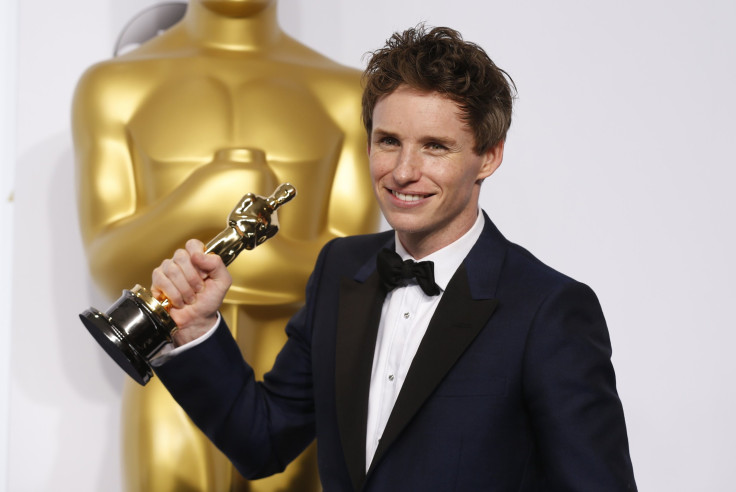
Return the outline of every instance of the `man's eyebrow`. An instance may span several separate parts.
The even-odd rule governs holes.
[[[421,140],[423,144],[432,143],[436,143],[444,146],[450,148],[458,146],[457,140],[448,136],[443,137],[439,136],[433,136],[429,135],[422,138]]]
[[[396,137],[396,134],[392,132],[379,128],[374,128],[372,132],[372,136],[375,137]]]
[[[448,136],[440,136],[428,135],[421,138],[420,141],[425,144],[430,143],[437,143],[445,146],[452,147],[457,145],[457,141],[453,138]],[[399,139],[398,135],[396,133],[380,128],[374,128],[372,132],[372,138],[378,138],[389,137]]]

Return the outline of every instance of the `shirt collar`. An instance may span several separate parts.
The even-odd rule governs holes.
[[[479,210],[474,224],[465,234],[452,243],[425,257],[420,261],[432,261],[434,264],[435,283],[444,291],[452,277],[481,235],[484,225],[484,216]],[[401,243],[398,237],[398,233],[395,233],[395,248],[397,253],[401,256],[403,260],[414,259],[406,250]]]

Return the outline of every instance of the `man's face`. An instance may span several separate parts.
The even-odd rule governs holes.
[[[390,225],[398,231],[402,244],[414,255],[424,256],[451,243],[468,231],[476,219],[481,179],[491,175],[501,163],[503,152],[503,142],[480,156],[473,152],[474,136],[460,117],[460,110],[455,102],[437,93],[420,92],[407,86],[401,86],[392,93],[378,100],[373,113],[373,127],[369,144],[370,168],[376,196],[383,213]]]

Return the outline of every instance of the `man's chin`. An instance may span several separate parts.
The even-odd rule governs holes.
[[[392,229],[396,230],[400,235],[403,234],[411,235],[419,233],[424,229],[420,220],[415,217],[394,217],[389,218],[385,217]]]

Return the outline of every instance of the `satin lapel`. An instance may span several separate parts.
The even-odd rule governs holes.
[[[355,489],[359,491],[365,478],[365,442],[366,436],[368,400],[373,358],[378,327],[385,294],[379,286],[378,274],[374,272],[363,283],[349,278],[341,278],[336,341],[336,400],[338,424],[344,453],[349,473]]]
[[[369,471],[373,469],[387,450],[484,326],[499,303],[494,299],[472,299],[465,265],[462,265],[452,278],[432,318],[405,380],[380,441]]]

